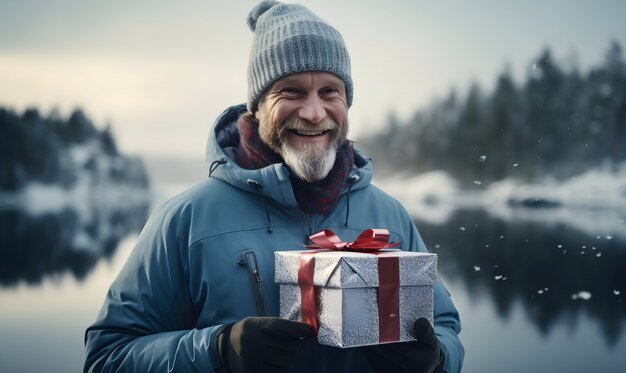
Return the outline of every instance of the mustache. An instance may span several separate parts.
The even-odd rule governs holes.
[[[310,122],[306,120],[302,119],[298,117],[293,117],[286,119],[281,127],[281,131],[296,130],[311,130],[313,129],[323,131],[329,131],[338,132],[339,128],[339,124],[329,118],[325,118],[320,122],[316,124]]]

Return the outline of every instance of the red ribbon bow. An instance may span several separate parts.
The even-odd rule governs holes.
[[[399,260],[397,256],[387,256],[391,253],[378,253],[379,250],[398,246],[400,243],[388,243],[389,233],[388,229],[368,229],[364,231],[352,242],[344,242],[332,231],[326,229],[308,237],[316,245],[305,245],[310,249],[323,249],[368,252],[378,256],[379,290],[378,296],[379,316],[379,343],[397,342],[400,338],[399,315]],[[315,286],[313,282],[314,270],[314,255],[318,252],[313,251],[309,252],[302,252],[299,257],[298,282],[301,292],[301,313],[303,322],[309,324],[316,332],[318,331],[317,306]]]
[[[310,249],[328,249],[340,251],[342,250],[362,252],[377,251],[387,248],[396,247],[400,244],[398,242],[388,243],[389,237],[389,231],[386,229],[367,229],[360,234],[355,241],[349,242],[342,241],[335,233],[327,229],[325,229],[310,236],[308,239],[316,245],[305,245]]]

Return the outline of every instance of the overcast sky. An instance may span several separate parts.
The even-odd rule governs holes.
[[[252,36],[244,19],[257,0],[199,1],[168,1],[0,0],[0,105],[20,112],[27,107],[37,107],[45,114],[56,105],[65,116],[75,107],[81,107],[99,128],[110,122],[122,152],[143,155],[163,154],[190,157],[203,157],[206,136],[214,119],[225,107],[246,101],[246,67]],[[404,119],[436,97],[443,97],[453,85],[461,92],[474,80],[488,90],[507,63],[517,80],[521,81],[532,62],[547,45],[556,59],[564,62],[574,56],[581,70],[600,64],[611,40],[617,40],[626,48],[626,1],[590,0],[465,1],[377,0],[306,0],[301,2],[338,29],[343,35],[351,55],[355,90],[354,104],[350,112],[352,139],[380,127],[391,110]]]

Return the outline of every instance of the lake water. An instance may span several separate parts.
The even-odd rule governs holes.
[[[417,222],[424,239],[439,256],[439,270],[461,314],[463,329],[461,337],[466,349],[465,372],[623,372],[626,365],[626,338],[624,331],[626,316],[626,243],[624,236],[626,229],[614,235],[591,235],[574,230],[567,225],[498,220],[482,210],[456,211],[445,225],[436,225]]]
[[[480,209],[459,209],[437,223],[416,218],[416,222],[427,245],[439,255],[439,273],[451,293],[462,318],[463,326],[461,337],[466,349],[465,372],[622,372],[626,363],[626,339],[624,332],[626,317],[626,229],[623,224],[626,213],[617,214],[623,230],[606,229],[591,220],[587,229],[548,219],[532,219],[533,214],[542,214],[541,210],[524,209],[519,212],[525,219],[495,216]],[[0,372],[77,372],[82,370],[84,329],[94,320],[109,286],[129,254],[150,208],[140,205],[125,209],[98,209],[87,213],[70,209],[35,214],[7,210],[0,212],[0,306]],[[161,191],[160,200],[181,187]]]

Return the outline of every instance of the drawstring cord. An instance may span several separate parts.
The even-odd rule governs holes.
[[[359,178],[360,177],[356,175],[352,175],[347,181],[349,185],[347,194],[346,205],[346,214],[344,226],[347,227],[349,226],[349,222],[350,202],[350,197],[352,188],[354,184]]]
[[[209,168],[209,178],[210,178],[213,172],[220,166],[228,162],[227,161],[227,160],[223,158],[220,159],[213,162],[212,162]]]
[[[268,226],[267,227],[267,231],[268,233],[272,233],[271,221],[269,212],[267,204],[263,196],[260,191],[262,187],[257,181],[250,179],[249,178],[246,182],[251,186],[253,187],[260,201],[263,206],[265,213]]]

